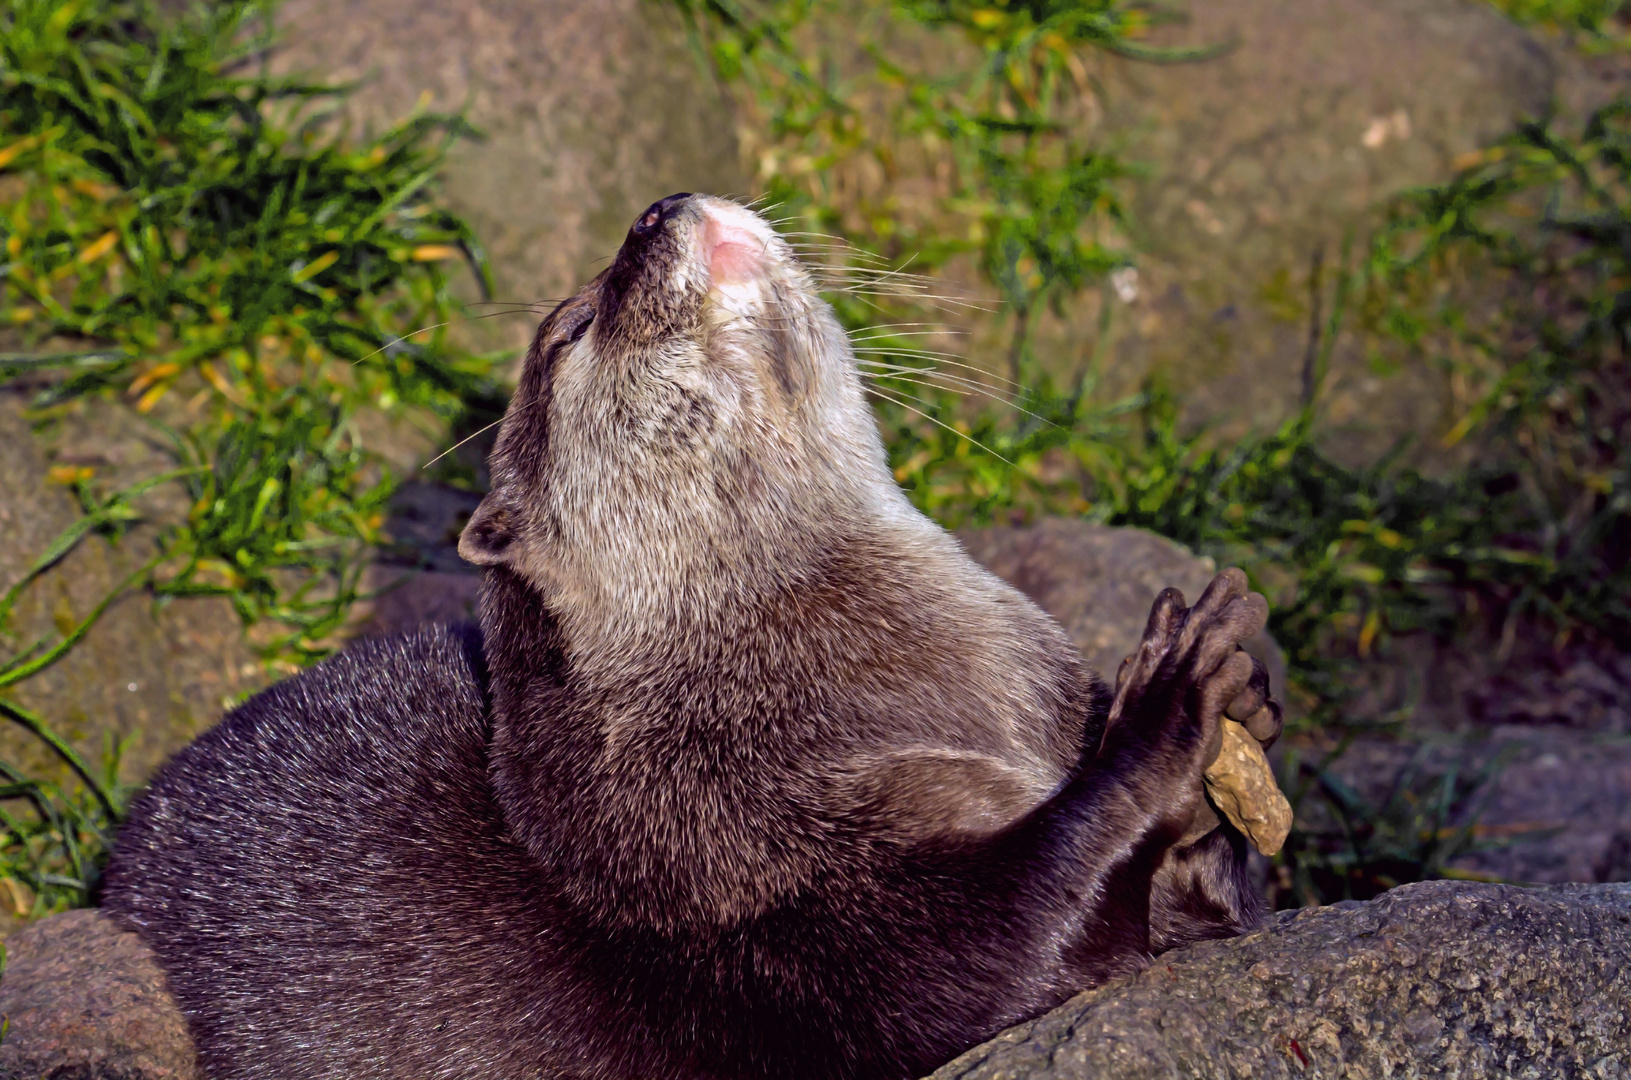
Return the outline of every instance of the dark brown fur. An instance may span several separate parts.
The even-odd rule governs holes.
[[[540,326],[492,460],[493,490],[466,531],[461,551],[487,567],[480,637],[439,631],[354,649],[254,699],[170,763],[138,802],[107,874],[106,906],[154,945],[215,1077],[909,1077],[1092,984],[1145,965],[1154,951],[1247,928],[1260,917],[1237,832],[1209,821],[1200,786],[1226,704],[1268,698],[1263,674],[1236,654],[1266,611],[1236,571],[1221,575],[1193,610],[1169,589],[1112,694],[1084,665],[1056,626],[908,507],[889,478],[843,336],[792,257],[744,211],[712,200],[672,196],[644,215],[612,266]]]

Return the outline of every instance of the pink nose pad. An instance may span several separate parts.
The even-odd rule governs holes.
[[[763,270],[766,241],[749,228],[731,221],[726,214],[711,210],[706,213],[700,239],[706,254],[712,283],[719,284],[748,280]]]

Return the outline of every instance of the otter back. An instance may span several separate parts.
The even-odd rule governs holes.
[[[189,1018],[204,1066],[211,1077],[522,1077],[559,1074],[547,1064],[575,1048],[586,1018],[581,1009],[567,1022],[549,899],[526,855],[507,838],[486,777],[488,724],[478,631],[429,629],[405,638],[365,642],[251,699],[174,758],[136,802],[104,880],[104,908],[151,943],[164,961],[172,990]]]

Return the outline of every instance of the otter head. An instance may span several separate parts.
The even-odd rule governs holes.
[[[789,246],[756,214],[735,202],[683,193],[656,202],[637,219],[611,266],[554,311],[540,326],[490,459],[492,488],[462,534],[459,553],[474,564],[506,567],[532,585],[558,617],[660,625],[666,615],[729,601],[734,595],[781,588],[849,522],[912,515],[891,477],[847,337]]]

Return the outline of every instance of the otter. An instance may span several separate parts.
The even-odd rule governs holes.
[[[479,625],[362,642],[251,699],[174,757],[135,801],[104,876],[103,907],[152,946],[190,1023],[204,1071],[213,1078],[906,1078],[923,1074],[980,1040],[1185,942],[1243,932],[1262,917],[1241,834],[1209,809],[1201,784],[1227,711],[1267,744],[1282,723],[1263,668],[1241,649],[1268,611],[1238,570],[1222,572],[1192,608],[1170,588],[1155,601],[1142,642],[1109,687],[1086,666],[1058,626],[910,505],[891,475],[846,335],[793,250],[758,215],[732,201],[680,193],[642,213],[610,266],[541,322],[490,457],[491,488],[461,535],[460,553],[484,569]]]

